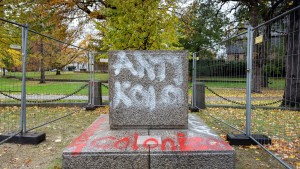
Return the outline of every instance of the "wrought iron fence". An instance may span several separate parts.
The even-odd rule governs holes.
[[[300,90],[299,82],[300,78],[300,15],[300,7],[298,7],[254,28],[248,25],[248,30],[244,33],[237,35],[215,45],[213,47],[204,49],[194,54],[194,69],[193,83],[200,82],[204,83],[205,87],[205,103],[208,108],[207,114],[231,127],[230,132],[244,134],[268,153],[270,156],[261,155],[258,159],[262,159],[266,161],[271,157],[280,163],[270,165],[273,167],[284,167],[288,168],[299,167],[300,155],[300,146],[299,142],[300,130],[300,118],[299,114]],[[263,140],[255,136],[262,134],[272,139],[272,144],[269,144],[269,139]],[[221,111],[216,111],[216,107],[222,107]],[[197,90],[192,93],[198,96]],[[194,95],[193,99],[198,99]]]

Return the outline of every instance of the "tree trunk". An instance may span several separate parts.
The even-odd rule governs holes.
[[[262,53],[262,45],[254,45],[254,50],[253,48],[254,53],[253,60],[253,65],[252,70],[253,68],[252,81],[252,92],[257,93],[261,93],[262,90],[261,90],[263,66]],[[251,26],[254,27],[258,25],[258,19],[259,7],[257,6],[252,6],[250,9],[252,15]],[[257,29],[254,33],[254,38],[258,36],[259,36]]]
[[[267,70],[265,73],[264,69],[266,65],[269,52],[268,49],[269,48],[268,45],[272,43],[271,40],[272,40],[271,33],[271,29],[272,23],[266,25],[266,29],[264,31],[263,37],[262,50],[260,58],[262,63],[261,66],[262,71],[261,74],[262,74],[261,79],[261,87],[268,87],[268,74]]]
[[[253,79],[252,92],[257,93],[261,93],[262,90],[261,89],[262,85],[260,84],[264,83],[262,81],[263,64],[262,55],[262,46],[260,45],[255,45],[256,54],[254,55],[253,60]]]
[[[299,33],[300,21],[300,11],[298,8],[298,10],[290,14],[289,18],[288,31],[289,32],[288,37],[288,44],[286,62],[286,82],[282,105],[288,107],[299,107],[300,99],[300,60],[299,56],[300,56],[299,52],[300,48],[299,37],[300,31]]]
[[[6,75],[6,71],[5,73],[6,70],[3,66],[2,71],[3,71],[2,76],[5,77]]]
[[[61,75],[61,72],[58,68],[56,71],[56,75]]]
[[[41,54],[41,58],[40,63],[41,61],[40,66],[40,83],[45,83],[45,69],[44,56],[43,43],[43,39],[41,39],[41,50],[40,48]]]

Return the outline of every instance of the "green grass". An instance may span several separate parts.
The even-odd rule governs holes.
[[[47,79],[60,79],[77,80],[89,80],[90,78],[90,73],[83,73],[68,71],[63,71],[62,70],[61,75],[56,75],[56,72],[47,71],[45,72],[46,78]],[[109,76],[107,73],[95,73],[95,80],[108,80]],[[38,72],[27,72],[26,75],[27,78],[40,78],[40,73]],[[20,78],[22,77],[22,73],[20,72],[10,72],[6,74],[8,75],[6,76],[14,76],[18,78]]]
[[[46,83],[42,84],[39,83],[39,81],[27,81],[26,84],[26,90],[27,94],[58,94],[65,95],[70,94],[77,90],[87,82],[56,82],[46,81]],[[6,78],[0,77],[0,90],[10,94],[16,93],[20,93],[22,84],[21,80],[20,80],[13,78]],[[55,72],[46,72],[46,79],[56,79],[79,80],[89,80],[90,78],[90,74],[88,73],[63,72],[62,75],[55,75]],[[95,73],[95,80],[108,80],[108,74],[100,73]],[[28,72],[26,77],[35,78],[39,78],[39,73],[32,72]],[[12,72],[7,74],[7,76],[14,76],[20,78],[21,78],[21,73],[19,72]],[[77,95],[87,95],[88,93],[88,88],[87,86],[84,90],[80,91]],[[103,95],[108,95],[108,91],[109,90],[104,87],[102,87],[102,91]]]
[[[246,88],[246,77],[239,78],[235,78],[217,77],[200,77],[202,78],[197,78],[197,81],[205,80],[210,81],[214,81],[212,82],[204,82],[205,85],[211,88]],[[268,88],[271,89],[284,89],[285,85],[285,79],[283,78],[270,77],[269,79],[268,77]],[[234,82],[235,81],[237,82]]]
[[[51,82],[49,81],[44,84],[41,84],[37,81],[27,81],[27,94],[60,94],[64,95],[72,93],[77,90],[86,83],[82,82]],[[227,88],[231,89],[232,88],[245,89],[246,87],[245,78],[228,78],[220,77],[222,78],[216,77],[202,77],[196,80],[218,80],[221,82],[204,82],[204,84],[210,88]],[[90,73],[68,72],[64,72],[60,75],[55,75],[55,72],[46,72],[46,79],[56,79],[79,80],[90,80]],[[21,91],[21,81],[11,78],[0,78],[0,91]],[[269,87],[264,89],[280,89],[280,90],[284,89],[284,85],[285,81],[281,78],[269,78]],[[108,80],[109,76],[107,73],[95,73],[95,80]],[[35,78],[39,78],[40,74],[37,72],[28,72],[27,77]],[[11,72],[6,75],[9,76],[21,77],[21,72]],[[108,89],[102,86],[102,95],[108,95]],[[78,95],[87,95],[89,90],[85,89],[78,93]],[[192,93],[192,88],[189,88],[188,94],[191,95]],[[231,81],[239,81],[239,83]],[[188,85],[191,86],[191,83]],[[207,92],[208,94],[211,92]]]

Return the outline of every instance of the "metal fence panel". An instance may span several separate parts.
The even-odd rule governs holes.
[[[47,109],[43,109],[40,107],[53,105],[56,106],[76,105],[85,106],[88,102],[88,83],[90,79],[89,67],[91,66],[88,60],[88,51],[80,48],[43,35],[33,31],[29,31],[28,40],[28,48],[27,52],[28,54],[26,68],[26,88],[27,116],[27,129],[29,130],[59,118],[57,115],[49,113]],[[66,115],[72,112],[65,112]],[[31,105],[35,107],[30,108]]]
[[[65,112],[60,117],[56,114],[42,107],[56,106],[58,111],[60,111],[59,106],[85,106],[90,102],[88,97],[89,91],[88,85],[93,83],[92,74],[94,77],[93,65],[90,65],[88,51],[85,49],[65,42],[59,39],[31,30],[25,25],[18,24],[11,21],[0,18],[1,40],[0,38],[1,52],[0,57],[1,61],[0,94],[0,134],[27,132],[68,116],[76,112]],[[101,81],[108,78],[103,75],[99,75]],[[1,144],[8,140],[3,140]],[[100,77],[106,77],[103,79]]]
[[[22,84],[20,80],[13,78],[18,73],[15,67],[22,66],[22,54],[21,50],[22,36],[22,27],[18,25],[0,20],[0,48],[1,46],[0,55],[0,74],[1,72],[0,79],[0,105],[2,105],[0,108],[0,135],[3,134],[19,132],[20,130],[20,115],[21,111],[20,107],[21,101],[15,98],[21,95],[22,88]]]
[[[246,85],[246,73],[247,38],[246,33],[241,33],[241,34],[230,39],[217,44],[211,48],[204,49],[196,53],[196,65],[195,69],[196,75],[196,82],[200,82],[204,83],[206,88],[205,95],[205,103],[207,107],[233,107],[231,108],[240,107],[245,107]],[[226,113],[228,118],[227,122],[231,124],[235,127],[240,130],[245,130],[245,116],[239,116],[238,120],[235,115],[225,111],[223,112],[216,112],[217,116],[222,116],[222,113]]]
[[[252,90],[253,94],[252,101],[253,108],[259,108],[259,106],[270,107],[274,107],[271,109],[257,109],[252,111],[252,134],[263,133],[272,139],[272,145],[264,145],[263,141],[261,146],[271,153],[274,157],[279,159],[286,167],[291,166],[296,166],[296,162],[299,162],[300,158],[299,152],[300,148],[299,140],[300,132],[299,95],[300,65],[300,48],[299,44],[300,40],[300,33],[299,29],[300,25],[300,9],[290,12],[269,22],[261,25],[253,30],[256,41],[254,44],[253,67],[253,77]]]
[[[229,131],[233,133],[245,133],[259,145],[270,156],[262,155],[256,159],[267,161],[271,158],[278,162],[269,165],[277,168],[282,167],[290,168],[299,166],[300,154],[300,146],[299,142],[300,130],[299,102],[300,102],[300,38],[300,7],[298,7],[254,28],[248,29],[248,39],[254,39],[247,45],[246,33],[235,36],[216,44],[212,47],[195,53],[197,57],[194,83],[199,81],[204,83],[206,88],[205,95],[205,104],[210,109],[205,112],[214,119],[220,121],[234,129]],[[269,145],[255,137],[254,134],[262,134],[272,139],[272,144]],[[246,62],[246,51],[251,54],[250,61]],[[246,80],[246,76],[247,72],[252,72],[251,78]],[[233,108],[242,108],[240,111]],[[192,93],[197,95],[197,90]],[[248,102],[245,101],[248,94]],[[216,110],[216,107],[221,109]]]

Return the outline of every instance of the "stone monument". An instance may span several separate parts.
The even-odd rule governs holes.
[[[220,138],[195,115],[188,115],[188,53],[185,51],[111,51],[109,54],[109,69],[110,77],[109,81],[110,101],[110,110],[109,115],[102,115],[64,150],[63,155],[63,168],[153,168],[235,168],[235,158],[233,148],[227,143]]]
[[[187,128],[188,118],[187,120],[188,108],[188,98],[187,94],[188,90],[188,60],[186,51],[114,51],[109,53],[109,71],[110,77],[109,81],[110,101],[110,125],[112,129],[131,128]]]

